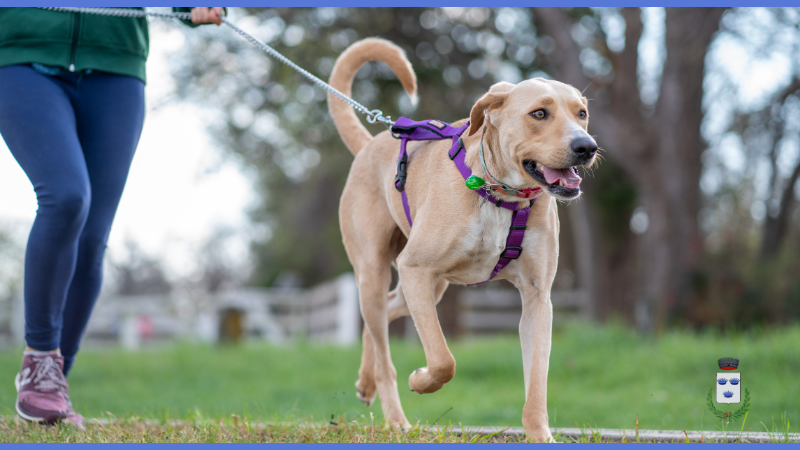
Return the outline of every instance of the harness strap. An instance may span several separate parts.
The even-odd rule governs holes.
[[[465,180],[472,175],[472,171],[465,161],[466,151],[460,136],[469,127],[469,122],[460,127],[453,127],[446,123],[434,120],[417,122],[405,117],[400,117],[391,128],[393,135],[401,140],[400,153],[398,157],[395,181],[395,187],[401,194],[404,211],[410,226],[413,226],[408,199],[405,189],[408,165],[407,141],[412,140],[443,140],[447,138],[452,138],[453,144],[448,154]],[[516,259],[521,255],[522,249],[521,245],[524,239],[527,221],[530,213],[530,208],[536,199],[531,200],[527,207],[520,208],[522,202],[507,202],[496,198],[484,189],[474,191],[492,204],[512,211],[512,219],[505,247],[489,278],[485,281],[467,286],[476,286],[484,284],[496,277],[512,260]]]
[[[413,226],[410,212],[410,208],[407,195],[404,189],[407,175],[407,167],[408,161],[406,145],[407,147],[408,136],[401,138],[401,149],[397,164],[397,170],[395,180],[395,186],[397,190],[401,192],[402,201],[405,213],[410,226]]]
[[[437,120],[421,121],[414,121],[405,117],[400,117],[391,128],[393,134],[401,139],[400,152],[397,163],[397,170],[395,180],[395,187],[401,194],[404,211],[410,226],[413,226],[407,195],[405,191],[405,184],[407,176],[408,159],[407,146],[407,141],[442,140],[449,138],[453,138],[455,147],[456,141],[460,141],[459,137],[466,130],[470,123],[468,123],[460,127],[453,127],[446,123]]]
[[[525,234],[526,226],[530,211],[530,206],[513,211],[511,224],[506,241],[506,245],[488,279],[482,282],[467,285],[471,287],[482,285],[490,281],[494,278],[513,260],[517,259],[521,255],[523,248],[521,247]]]

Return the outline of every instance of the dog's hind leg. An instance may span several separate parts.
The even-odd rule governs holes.
[[[355,271],[359,289],[361,312],[365,325],[363,358],[357,383],[358,397],[367,404],[371,404],[377,394],[380,398],[385,419],[389,424],[406,428],[410,426],[404,415],[397,390],[396,371],[391,360],[388,336],[388,292],[391,279],[391,263],[395,256],[390,242],[396,228],[387,209],[375,205],[369,200],[363,199],[358,202],[349,202],[351,193],[346,189],[342,201],[340,219],[345,246]],[[363,205],[371,205],[368,214],[359,208]],[[354,196],[367,191],[352,193]]]
[[[359,369],[359,375],[356,385],[358,399],[364,403],[367,407],[371,406],[375,399],[377,392],[375,380],[375,362],[374,343],[366,326],[362,334],[362,354],[361,365]],[[390,291],[388,295],[388,303],[387,314],[389,323],[398,318],[409,315],[409,313],[402,290],[401,284],[398,282],[395,288]],[[390,248],[393,254],[393,259],[396,259],[397,254],[401,251],[406,242],[405,238],[399,228],[395,230]]]
[[[362,336],[363,347],[362,352],[362,356],[358,379],[356,383],[357,393],[358,399],[364,403],[367,407],[371,406],[375,399],[377,393],[375,379],[375,367],[376,363],[374,350],[374,343],[367,327],[365,327]],[[409,313],[402,290],[400,283],[393,290],[389,292],[387,314],[389,323],[398,318],[409,315]]]
[[[390,277],[388,263],[384,270],[373,266],[368,269],[369,276],[362,272],[359,284],[361,299],[361,310],[366,329],[369,335],[364,342],[365,346],[372,343],[374,361],[373,372],[375,386],[380,397],[381,404],[385,419],[389,424],[406,428],[410,426],[404,415],[397,390],[396,371],[391,359],[388,335],[388,322],[389,324],[387,293]],[[364,385],[369,385],[369,361],[362,361],[362,370],[359,375],[359,385],[364,377]],[[365,355],[369,360],[369,352],[365,349]]]
[[[361,365],[359,369],[359,375],[356,385],[358,399],[364,403],[367,407],[371,406],[375,399],[377,393],[375,379],[375,364],[376,364],[373,341],[367,327],[365,327],[362,336],[363,347]],[[388,305],[387,309],[388,323],[398,318],[409,314],[400,283],[388,294]]]
[[[412,391],[422,394],[435,392],[452,379],[455,373],[455,360],[448,348],[437,316],[436,304],[449,284],[444,280],[437,280],[431,271],[425,268],[405,266],[400,260],[398,267],[407,305],[413,319],[426,355],[427,366],[414,371],[409,378],[409,385]]]
[[[358,399],[368,407],[372,405],[377,394],[377,389],[375,381],[375,366],[374,345],[371,336],[367,327],[365,325],[362,335],[362,352],[361,365],[358,372],[358,378],[355,384],[357,390],[356,394]]]

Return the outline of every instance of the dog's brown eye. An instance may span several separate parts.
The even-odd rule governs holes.
[[[547,113],[544,109],[540,109],[532,112],[531,115],[535,118],[539,120],[545,119],[547,117]]]
[[[587,114],[586,111],[581,111],[578,113],[578,117],[581,119],[585,119],[587,118]]]

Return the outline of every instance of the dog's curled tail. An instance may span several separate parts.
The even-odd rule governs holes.
[[[398,46],[386,40],[378,38],[368,38],[357,42],[350,46],[338,57],[331,74],[329,84],[347,96],[351,96],[352,84],[357,72],[362,65],[371,61],[380,61],[388,65],[399,79],[403,87],[415,104],[417,100],[417,85],[415,73],[403,50]],[[328,102],[329,110],[338,131],[342,139],[351,152],[356,155],[373,137],[361,122],[352,107],[338,99],[332,94],[328,94]]]

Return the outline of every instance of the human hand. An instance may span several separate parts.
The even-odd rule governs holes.
[[[222,23],[221,17],[223,14],[223,7],[194,7],[191,11],[191,19],[194,24],[206,24],[213,23],[220,26]]]

